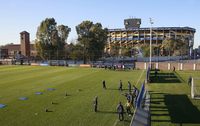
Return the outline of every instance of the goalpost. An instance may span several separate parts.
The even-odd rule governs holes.
[[[192,78],[191,85],[191,97],[194,99],[200,99],[200,78]]]

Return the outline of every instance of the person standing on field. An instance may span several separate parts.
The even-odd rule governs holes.
[[[130,117],[131,115],[131,102],[129,101],[127,101],[126,105],[125,103],[127,113]]]
[[[106,83],[104,79],[102,83],[103,84],[103,88],[106,89]]]
[[[119,90],[122,91],[123,90],[122,87],[122,81],[120,80],[119,86]]]
[[[188,81],[188,85],[191,86],[192,82],[192,78],[193,77],[189,76]]]
[[[123,116],[124,112],[124,108],[122,104],[121,103],[120,101],[119,104],[117,106],[118,117],[120,121],[123,121],[124,119],[124,114]]]
[[[93,102],[94,107],[94,111],[97,112],[98,101],[98,97],[96,95]]]
[[[130,93],[131,91],[131,84],[129,80],[128,82],[128,89]]]

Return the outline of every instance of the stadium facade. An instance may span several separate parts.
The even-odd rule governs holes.
[[[123,48],[132,49],[136,49],[139,51],[136,53],[142,52],[141,48],[141,45],[149,45],[150,43],[150,27],[142,28],[140,28],[141,23],[141,19],[137,18],[131,18],[129,19],[125,19],[124,22],[125,28],[113,29],[109,29],[107,44],[106,45],[105,50],[107,53],[111,53],[112,49],[118,49],[118,54],[120,55],[122,54],[122,50]],[[184,39],[188,46],[187,47],[187,54],[190,55],[193,49],[195,29],[190,27],[152,27],[152,46],[161,46],[166,37],[170,37],[182,39]]]

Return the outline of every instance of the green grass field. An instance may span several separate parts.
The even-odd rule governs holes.
[[[123,82],[123,86],[127,89],[127,81],[131,81],[132,85],[137,83],[137,87],[139,87],[145,77],[145,72],[141,70],[129,71],[111,71],[102,69],[82,68],[49,67],[29,66],[0,66],[0,104],[7,104],[5,108],[0,109],[0,126],[128,126],[132,117],[125,116],[126,120],[121,122],[118,121],[118,117],[116,113],[116,107],[119,101],[121,101],[125,104],[126,99],[117,89],[120,78]],[[99,100],[99,112],[93,112],[93,106],[92,102],[95,96],[98,96]],[[102,89],[102,82],[105,78],[108,89],[106,90]],[[28,97],[28,100],[22,101],[17,98],[22,97]],[[53,91],[47,91],[48,87],[57,89]],[[43,92],[43,95],[35,95],[35,92]],[[45,108],[48,108],[50,112],[45,112]],[[65,96],[66,91],[70,96]],[[52,101],[57,104],[51,104]],[[186,87],[185,83],[182,87]],[[127,90],[122,91],[127,93]]]
[[[149,91],[150,89],[151,99],[151,108],[150,106],[151,114],[151,125],[154,126],[200,126],[200,100],[197,100],[191,99],[190,92],[190,87],[188,84],[188,80],[189,76],[200,78],[200,72],[198,71],[178,71],[174,73],[175,72],[163,71],[159,71],[158,73],[158,77],[154,77],[154,74],[152,74],[152,83],[148,85]]]

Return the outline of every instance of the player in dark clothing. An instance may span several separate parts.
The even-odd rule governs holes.
[[[124,114],[123,116],[124,112],[124,108],[122,104],[121,103],[120,101],[119,104],[117,106],[117,111],[119,116],[119,120],[122,121],[124,120]]]
[[[132,100],[132,94],[130,92],[128,95],[127,93],[126,99],[127,97],[127,101],[131,102]]]
[[[175,66],[173,66],[173,72],[175,72]]]
[[[106,89],[106,83],[104,79],[102,83],[103,83],[103,88]]]
[[[122,87],[122,81],[120,80],[119,86],[119,90],[122,91],[123,90]]]
[[[133,93],[132,105],[136,105],[135,104],[139,91],[137,88],[137,86],[136,88],[134,84],[133,86],[133,88],[132,95]]]
[[[134,96],[137,89],[134,84],[133,87],[133,89],[132,92]]]
[[[128,82],[128,89],[130,93],[131,91],[131,84],[129,80]]]
[[[98,101],[98,97],[96,95],[93,102],[94,107],[94,111],[97,112]]]
[[[157,77],[158,71],[159,70],[155,69],[155,74],[154,72],[155,77]]]
[[[191,75],[188,79],[188,84],[190,87],[192,83],[192,79]]]

